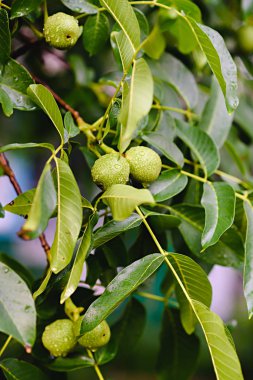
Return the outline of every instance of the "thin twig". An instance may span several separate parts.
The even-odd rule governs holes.
[[[9,179],[17,195],[18,195],[22,194],[22,190],[16,178],[15,174],[10,165],[4,153],[0,153],[0,165],[2,168],[4,173]],[[48,258],[50,253],[50,247],[47,241],[44,233],[42,233],[39,237],[40,242],[42,247]]]

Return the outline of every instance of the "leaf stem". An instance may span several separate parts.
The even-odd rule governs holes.
[[[5,342],[0,351],[0,357],[1,357],[9,344],[12,338],[12,336],[10,335]]]
[[[180,108],[165,106],[161,105],[157,103],[158,104],[152,105],[152,107],[153,109],[164,110],[172,111],[177,113],[185,115],[189,119],[196,118],[194,119],[198,118],[198,115],[194,113],[187,109],[187,110],[182,109]]]
[[[10,9],[12,8],[7,5],[1,2],[0,3],[0,7],[2,7],[8,10],[12,10]]]
[[[44,0],[44,23],[47,21],[48,17],[48,11],[47,4],[47,0]]]
[[[99,380],[104,380],[104,378],[97,363],[95,362],[93,354],[91,350],[87,349],[88,356],[92,359],[94,360],[94,368]]]

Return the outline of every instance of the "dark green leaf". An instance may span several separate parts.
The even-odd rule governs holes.
[[[112,313],[114,309],[136,289],[140,285],[150,277],[160,266],[164,262],[164,257],[160,254],[151,254],[139,260],[124,268],[112,281],[107,287],[102,295],[90,305],[83,318],[80,332],[81,334],[94,328],[103,320]]]
[[[3,359],[0,363],[0,367],[3,371],[5,375],[8,380],[30,380],[34,379],[39,380],[47,380],[48,378],[45,373],[44,373],[38,368],[32,364],[27,362],[23,361],[13,358],[6,358],[8,359]]]
[[[67,112],[64,117],[64,123],[65,129],[67,133],[67,135],[65,135],[65,140],[63,141],[67,142],[70,138],[72,138],[76,136],[80,133],[80,129],[75,125],[73,118],[70,112]]]
[[[248,201],[244,201],[244,209],[246,214],[247,222],[247,227],[245,241],[245,254],[243,282],[244,284],[244,293],[247,303],[249,318],[251,318],[253,314],[253,297],[252,274],[253,251],[253,209],[251,203]]]
[[[196,367],[200,346],[198,338],[193,334],[190,335],[186,333],[181,324],[178,310],[169,309],[165,309],[163,317],[162,328],[160,335],[160,353],[158,354],[157,371],[159,380],[184,380],[190,378]]]
[[[10,335],[19,342],[24,345],[32,346],[34,344],[36,333],[36,312],[33,299],[29,289],[24,281],[8,266],[6,264],[0,263],[0,270],[1,274],[0,279],[0,330],[6,334]]]
[[[85,49],[92,55],[97,53],[104,47],[105,43],[109,37],[110,27],[108,19],[106,15],[99,11],[95,16],[89,16],[89,17],[84,25],[83,32],[83,44]]]
[[[202,207],[184,204],[174,206],[171,210],[172,214],[176,215],[181,219],[181,223],[179,229],[186,243],[190,249],[196,256],[209,263],[240,268],[244,259],[244,248],[241,236],[235,228],[231,228],[225,232],[219,241],[215,245],[208,248],[204,253],[200,253],[202,248],[201,243],[201,237],[204,226],[204,212]]]
[[[119,222],[112,220],[107,223],[95,231],[93,237],[93,247],[96,248],[104,244],[122,233],[134,228],[136,228],[141,225],[142,221],[140,217],[136,214],[133,214],[128,218],[124,220]]]
[[[87,0],[61,0],[62,3],[67,7],[73,11],[76,12],[80,13],[95,14],[98,12],[98,7],[97,7],[93,4]]]
[[[204,190],[202,198],[201,203],[205,209],[205,227],[202,236],[202,242],[203,250],[216,243],[227,229],[233,224],[235,212],[235,193],[232,187],[228,184],[221,182],[210,183],[204,183]]]
[[[184,143],[188,146],[197,157],[197,158],[201,164],[202,168],[204,172],[207,177],[211,175],[218,168],[220,161],[219,153],[217,148],[215,144],[211,138],[203,131],[197,127],[193,127],[186,123],[176,119],[177,133],[179,138],[184,141]]]
[[[29,211],[27,220],[26,221],[19,232],[19,236],[26,240],[33,239],[37,238],[46,228],[49,220],[56,206],[56,193],[52,176],[51,171],[51,164],[46,164],[44,168],[36,188],[33,199],[31,207]]]
[[[10,55],[11,49],[11,39],[9,27],[9,23],[8,14],[6,10],[2,8],[0,10],[0,47],[1,45],[0,54],[0,65],[5,64],[8,60]]]
[[[0,65],[0,87],[8,96],[12,103],[14,109],[27,110],[27,111],[34,110],[35,106],[32,102],[27,95],[27,90],[28,86],[32,84],[33,80],[27,70],[21,65],[13,59],[9,59],[5,65]]]
[[[163,171],[156,181],[155,181],[150,185],[149,189],[153,195],[156,202],[162,202],[169,199],[173,197],[179,193],[184,190],[188,182],[186,175],[181,174],[180,170],[173,169],[169,170]]]
[[[52,94],[47,88],[40,84],[32,84],[34,85],[30,85],[27,92],[31,99],[45,112],[52,122],[57,130],[60,136],[62,141],[64,140],[64,128],[61,114],[58,106]]]
[[[146,316],[146,312],[144,307],[137,299],[133,298],[129,302],[120,320],[116,324],[111,327],[111,332],[112,336],[108,344],[104,347],[100,349],[95,353],[95,357],[98,364],[101,365],[105,364],[114,359],[121,347],[124,348],[124,351],[132,350],[137,349],[137,344],[143,332],[145,326]],[[131,331],[131,334],[128,333]]]
[[[47,366],[50,370],[58,372],[65,372],[73,371],[78,369],[90,367],[94,366],[94,360],[84,355],[75,355],[75,356],[64,358],[61,357],[57,358],[48,365]]]
[[[4,208],[3,207],[1,203],[0,204],[0,218],[4,218],[5,214]]]
[[[57,187],[58,194],[57,199],[57,223],[55,237],[51,249],[51,254],[52,258],[51,263],[51,268],[54,273],[57,273],[66,267],[71,260],[76,242],[80,231],[82,220],[82,210],[81,195],[74,176],[69,166],[63,161],[57,158],[55,160],[56,165]]]
[[[34,1],[26,0],[14,0],[11,9],[11,19],[18,18],[16,17],[21,17],[27,15],[37,9],[42,1],[43,0],[32,0]]]

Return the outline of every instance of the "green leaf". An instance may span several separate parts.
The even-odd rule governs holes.
[[[209,310],[206,306],[199,302],[193,299],[192,303],[199,322],[201,326],[205,336],[208,346],[212,360],[217,380],[227,380],[232,379],[243,380],[243,375],[241,369],[240,363],[235,350],[234,346],[231,342],[231,335],[229,338],[227,335],[224,324],[220,317],[214,313]]]
[[[182,153],[179,149],[176,144],[173,143],[169,138],[165,138],[164,135],[158,132],[152,132],[150,133],[142,136],[143,140],[158,150],[166,157],[171,161],[175,163],[181,167],[184,165],[184,158]]]
[[[240,97],[240,101],[239,106],[236,111],[235,114],[235,122],[239,124],[239,125],[246,133],[252,140],[253,138],[253,132],[251,122],[252,124],[253,112],[253,103],[250,97],[244,95],[244,96]]]
[[[84,25],[83,32],[83,43],[85,50],[89,52],[90,55],[93,55],[97,53],[104,47],[105,43],[109,37],[110,29],[109,21],[106,15],[99,11],[97,14],[88,18]]]
[[[29,211],[27,220],[26,221],[19,232],[19,236],[26,240],[33,239],[37,238],[46,228],[49,220],[56,206],[56,193],[52,176],[51,172],[51,168],[50,164],[46,164],[44,168],[38,183],[33,199],[31,207]]]
[[[160,351],[158,355],[157,370],[159,380],[184,380],[190,378],[196,368],[200,346],[198,338],[193,334],[190,335],[186,333],[181,324],[178,311],[174,309],[165,309],[163,314],[162,329],[160,335]]]
[[[189,147],[196,156],[200,163],[204,172],[206,177],[209,177],[218,168],[220,161],[219,153],[217,148],[212,139],[203,131],[197,127],[193,127],[186,123],[180,120],[176,120],[177,132],[178,137]]]
[[[83,270],[83,266],[86,258],[92,246],[92,231],[94,224],[91,219],[88,224],[84,232],[79,245],[71,271],[69,276],[68,281],[61,295],[60,303],[63,303],[74,293],[78,286],[81,276]],[[97,221],[97,218],[94,219]]]
[[[94,328],[103,320],[112,313],[114,309],[136,289],[140,285],[150,277],[160,266],[164,262],[164,257],[159,254],[151,254],[136,261],[122,270],[111,282],[107,287],[102,295],[91,304],[84,315],[80,331],[81,334]]]
[[[9,26],[9,22],[8,15],[7,11],[2,8],[0,10],[0,47],[1,45],[0,54],[0,64],[4,64],[8,61],[11,51],[11,39]]]
[[[30,289],[31,289],[34,282],[34,279],[28,268],[24,266],[18,261],[13,258],[9,255],[2,253],[0,253],[0,262],[4,264],[8,267],[9,267],[15,272],[23,279]]]
[[[107,189],[100,198],[111,208],[112,213],[113,217],[116,221],[120,221],[125,219],[129,217],[132,213],[134,211],[135,207],[145,203],[154,203],[154,199],[149,190],[143,189],[138,189],[131,186],[126,185],[116,184]]]
[[[112,220],[105,224],[94,232],[93,239],[93,248],[97,248],[102,245],[114,238],[122,233],[134,228],[136,228],[140,226],[142,222],[141,218],[136,214],[133,214],[128,218],[118,222],[119,221]]]
[[[169,255],[167,257],[181,281],[191,299],[196,300],[209,307],[211,303],[212,295],[212,289],[209,281],[206,274],[200,266],[194,261],[190,258],[186,256],[179,254],[174,253]],[[195,316],[194,311],[185,296],[178,284],[176,288],[177,298],[180,305],[180,309],[181,321],[184,328],[187,333],[190,334],[194,331],[196,322],[197,321]]]
[[[5,214],[2,204],[0,202],[0,218],[4,218]]]
[[[132,298],[128,303],[122,316],[118,322],[111,327],[111,338],[108,344],[100,349],[96,351],[95,356],[96,362],[100,365],[105,364],[114,359],[118,352],[122,347],[126,353],[129,350],[138,350],[138,341],[142,334],[145,327],[146,316],[146,312],[144,307],[141,302],[134,298]],[[131,331],[131,334],[128,333]]]
[[[218,147],[221,148],[226,140],[228,136],[232,123],[233,119],[233,115],[228,114],[225,103],[223,94],[219,86],[217,81],[213,79],[211,89],[210,97],[206,104],[202,114],[199,126],[202,129],[210,136]]]
[[[176,145],[173,141],[176,136],[175,129],[176,131],[175,122],[169,111],[165,111],[160,115],[158,124],[155,132],[147,132],[141,136],[143,140],[147,142],[149,145],[153,146],[163,155],[176,164],[181,167],[184,165],[184,158],[183,154]],[[171,100],[166,91],[164,91],[164,87],[162,87],[162,91],[169,103]],[[173,98],[176,93],[174,91]],[[168,89],[168,86],[165,87]]]
[[[161,32],[159,27],[156,23],[153,29],[145,41],[143,45],[143,49],[147,55],[151,58],[155,59],[159,59],[164,52],[164,51],[166,47],[166,42],[165,38]]]
[[[23,361],[13,358],[6,358],[8,359],[3,359],[0,363],[0,367],[3,371],[4,375],[5,375],[7,380],[31,380],[36,378],[36,380],[47,380],[48,378],[41,370],[32,364],[28,362]]]
[[[8,117],[12,115],[13,111],[13,105],[11,100],[8,94],[1,88],[0,89],[0,104],[2,104],[3,113]]]
[[[132,72],[131,82],[129,90],[126,99],[123,104],[119,117],[119,121],[122,123],[122,127],[120,141],[119,143],[120,151],[125,151],[131,141],[133,133],[135,132],[138,123],[142,118],[148,114],[152,105],[153,99],[153,80],[151,72],[146,62],[142,57],[134,62]]]
[[[130,43],[123,31],[115,32],[115,31],[111,33],[111,41],[112,47],[116,58],[117,60],[117,50],[115,53],[115,49],[114,44],[116,43],[117,47],[120,57],[124,72],[125,73],[127,73],[132,63],[134,55],[135,52],[133,47]]]
[[[216,376],[217,379],[222,380],[234,379],[243,380],[240,364],[234,346],[231,342],[231,335],[228,337],[222,320],[215,314],[209,310],[207,306],[198,300],[199,290],[201,293],[201,297],[203,297],[202,287],[203,287],[202,283],[194,289],[194,284],[191,277],[193,275],[195,283],[198,279],[193,271],[196,268],[185,268],[188,273],[188,277],[185,279],[181,272],[178,272],[177,269],[180,270],[180,267],[176,268],[170,261],[171,255],[169,255],[167,263],[180,288],[185,300],[184,307],[187,301],[197,319],[203,331],[210,353]],[[186,287],[186,283],[191,288],[192,295]]]
[[[188,182],[188,178],[185,175],[181,174],[180,170],[174,169],[168,170],[162,172],[158,179],[151,184],[149,188],[150,191],[153,195],[156,202],[162,202],[171,198],[183,191],[186,186]]]
[[[98,11],[98,7],[93,4],[87,0],[61,0],[62,3],[68,8],[75,12],[79,13],[96,14]]]
[[[34,344],[36,333],[36,312],[34,303],[32,296],[28,287],[24,281],[9,267],[6,264],[0,263],[0,316],[1,314],[0,323],[0,331],[11,336],[22,344],[30,346]]]
[[[30,111],[35,109],[35,105],[31,101],[27,95],[27,90],[28,86],[32,84],[33,80],[27,70],[21,65],[13,59],[9,59],[5,65],[0,65],[0,87],[8,96],[12,103],[14,109]]]
[[[56,231],[53,243],[51,249],[51,254],[52,258],[51,263],[51,268],[54,273],[57,273],[66,267],[71,260],[76,242],[80,231],[82,220],[82,208],[81,197],[79,189],[74,176],[69,166],[63,161],[57,158],[55,160],[56,165],[57,185],[58,192],[57,199],[57,207],[58,213]]]
[[[179,227],[179,230],[188,246],[193,253],[202,260],[209,263],[238,268],[240,268],[244,259],[244,248],[241,236],[236,229],[232,227],[224,233],[219,241],[214,245],[205,250],[204,254],[200,253],[202,248],[201,243],[201,237],[204,226],[204,212],[202,207],[185,204],[176,205],[171,208],[171,213],[177,216],[181,219],[181,223]]]
[[[237,95],[237,71],[236,66],[227,48],[223,39],[219,33],[212,29],[206,26],[199,24],[194,20],[190,17],[186,17],[187,20],[192,29],[200,47],[205,54],[208,62],[212,70],[218,81],[225,98],[228,111],[231,112],[236,109],[239,103]]]
[[[75,125],[73,118],[70,112],[66,112],[65,116],[64,117],[65,135],[65,137],[64,141],[66,142],[71,138],[75,137],[76,136],[80,133],[80,129]]]
[[[0,153],[3,153],[10,150],[17,150],[31,148],[43,148],[48,149],[53,152],[54,150],[54,148],[52,144],[48,143],[26,143],[22,144],[16,143],[12,143],[14,144],[10,144],[0,147]]]
[[[136,51],[140,44],[140,30],[138,22],[135,14],[131,6],[127,0],[100,0],[101,5],[107,9],[108,11],[118,24],[126,36],[133,50]]]
[[[84,355],[76,355],[74,356],[66,358],[60,357],[59,357],[54,360],[48,365],[47,366],[50,370],[58,372],[66,372],[73,371],[79,369],[86,368],[94,366],[94,360]]]
[[[173,6],[174,6],[181,12],[182,10],[185,14],[186,15],[191,17],[197,21],[198,22],[202,21],[201,20],[201,12],[198,6],[191,1],[189,0],[173,0]]]
[[[40,285],[38,289],[34,292],[33,297],[34,300],[36,300],[38,296],[42,294],[45,290],[47,286],[52,275],[52,272],[50,268],[47,271],[46,275]]]
[[[36,10],[39,6],[42,0],[32,0],[34,1],[26,0],[14,0],[11,7],[11,19],[24,16]]]
[[[47,115],[50,119],[54,125],[58,132],[61,137],[61,140],[64,141],[64,128],[61,114],[58,106],[52,94],[47,88],[40,84],[32,84],[34,85],[30,85],[27,92],[30,97]]]
[[[201,203],[205,209],[205,227],[202,236],[202,240],[201,242],[204,250],[210,246],[215,244],[220,238],[224,232],[230,228],[233,223],[235,214],[235,193],[232,187],[226,183],[221,182],[217,182],[213,183],[209,182],[204,184],[204,191],[202,196]]]
[[[152,73],[155,77],[168,83],[176,90],[183,99],[189,108],[193,108],[197,105],[198,99],[198,90],[197,86],[196,81],[193,75],[190,71],[183,63],[173,56],[167,53],[165,53],[159,61],[148,60]]]
[[[244,294],[246,299],[248,310],[249,318],[252,318],[253,312],[253,296],[252,273],[253,251],[253,209],[251,203],[248,201],[244,201],[244,208],[247,220],[247,225],[245,241],[245,250],[244,271],[243,276]]]
[[[4,206],[4,209],[9,212],[22,216],[26,216],[29,212],[32,204],[35,192],[36,189],[32,189],[25,192],[23,193],[18,196],[12,201],[8,204]]]

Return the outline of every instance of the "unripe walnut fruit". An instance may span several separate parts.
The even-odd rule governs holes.
[[[94,351],[99,348],[102,347],[108,343],[110,339],[111,335],[110,327],[109,326],[105,320],[100,323],[100,324],[90,331],[87,332],[78,339],[78,341],[82,346],[91,350]],[[82,318],[81,318],[76,322],[75,326],[75,330],[77,334],[79,333],[82,320]]]
[[[52,46],[59,49],[66,49],[71,47],[75,45],[82,32],[82,28],[79,27],[78,22],[73,16],[60,12],[48,17],[44,25],[44,29],[43,30],[46,42]]]
[[[150,183],[156,180],[159,175],[161,170],[162,164],[160,157],[155,151],[147,147],[141,146],[136,146],[138,147],[133,147],[128,150],[125,155],[126,158],[129,163],[130,167],[130,172],[133,178],[138,181],[144,184]]]
[[[42,337],[42,342],[45,348],[50,351],[51,355],[57,357],[62,356],[66,356],[70,350],[74,347],[77,341],[74,331],[74,326],[72,321],[68,319],[61,319],[55,321],[47,326],[44,331]]]
[[[244,52],[248,53],[252,53],[253,51],[253,25],[243,25],[238,31],[238,40],[240,47]]]
[[[92,177],[94,182],[105,190],[114,184],[126,184],[129,178],[130,170],[129,164],[125,158],[121,156],[117,153],[110,153],[104,155],[96,160],[91,170]]]

